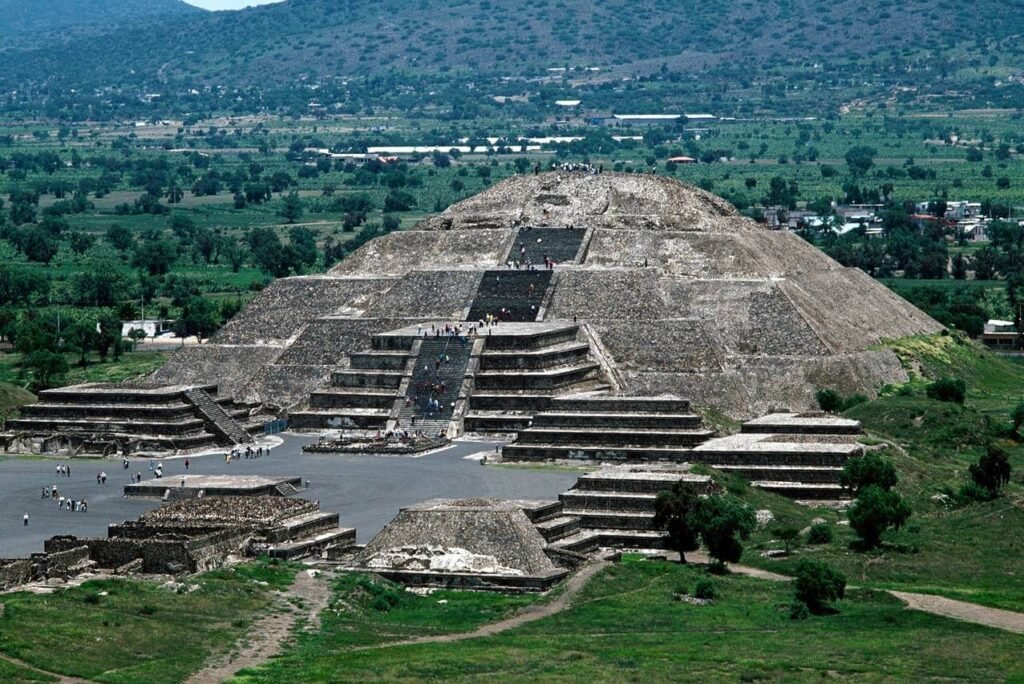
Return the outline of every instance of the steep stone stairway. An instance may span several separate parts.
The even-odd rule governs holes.
[[[446,431],[453,416],[455,405],[459,398],[472,351],[472,343],[467,337],[444,336],[424,337],[420,343],[419,352],[406,395],[406,400],[399,412],[397,430],[423,430],[426,435],[434,435],[441,431]],[[429,399],[436,399],[440,404],[439,410],[430,410]]]
[[[234,444],[252,443],[254,439],[235,419],[228,415],[222,407],[204,390],[200,388],[194,388],[184,393],[185,398],[196,407],[208,429],[220,435]]]
[[[488,314],[498,317],[500,321],[519,322],[531,322],[537,320],[548,287],[552,280],[553,270],[489,270],[484,273],[466,319],[472,321],[485,320]]]
[[[531,426],[519,432],[517,440],[503,449],[502,459],[511,461],[581,460],[630,462],[683,461],[691,459],[691,449],[712,436],[711,431],[704,429],[701,418],[690,411],[688,401],[672,398],[651,398],[597,396],[553,398],[546,410],[534,416]]]
[[[508,258],[523,264],[528,262],[539,268],[544,268],[545,258],[552,260],[555,264],[572,263],[576,260],[586,231],[581,229],[557,228],[542,228],[522,227],[519,231]]]

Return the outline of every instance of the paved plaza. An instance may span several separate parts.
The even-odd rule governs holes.
[[[415,457],[305,454],[300,446],[315,441],[316,437],[284,435],[282,443],[262,458],[225,461],[223,453],[189,457],[189,475],[260,475],[276,477],[300,477],[310,485],[300,496],[320,501],[321,509],[340,513],[342,526],[357,528],[359,543],[366,543],[396,515],[399,508],[430,499],[482,497],[554,500],[575,483],[578,474],[553,470],[482,466],[473,454],[494,451],[494,442],[457,442],[450,447]],[[23,557],[43,550],[43,539],[56,534],[105,537],[108,524],[131,519],[161,504],[157,499],[125,498],[122,493],[131,473],[142,472],[144,482],[153,479],[148,459],[132,459],[126,471],[119,460],[107,460],[12,457],[0,459],[0,557]],[[87,513],[59,510],[54,500],[41,498],[41,489],[56,483],[61,495],[89,502]],[[180,476],[186,473],[184,457],[162,460],[164,477],[169,485],[180,481]],[[57,475],[57,464],[70,464],[71,478]],[[107,474],[107,484],[97,484],[96,476],[101,470]],[[22,521],[25,512],[31,517],[27,528]]]

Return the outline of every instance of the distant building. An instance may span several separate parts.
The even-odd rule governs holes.
[[[150,339],[154,338],[163,333],[171,332],[175,321],[166,319],[147,319],[143,320],[122,321],[122,331],[121,335],[125,338],[129,337],[132,330],[143,330],[146,334],[146,338]]]
[[[984,326],[984,330],[980,338],[981,342],[990,348],[999,349],[1014,349],[1020,347],[1020,336],[1013,322],[993,319],[988,321]]]
[[[698,162],[695,158],[687,156],[678,156],[674,157],[670,157],[667,161],[677,164],[692,164]]]

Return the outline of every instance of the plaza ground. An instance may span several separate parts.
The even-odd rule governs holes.
[[[482,466],[478,457],[495,449],[495,442],[459,441],[444,449],[415,457],[363,456],[303,453],[301,446],[316,441],[313,436],[285,435],[269,455],[259,459],[239,459],[226,464],[223,453],[189,457],[189,474],[296,476],[309,481],[309,488],[298,495],[319,502],[322,510],[340,513],[340,524],[357,529],[359,543],[366,543],[405,506],[434,498],[492,497],[496,498],[555,499],[575,482],[578,474],[556,470]],[[128,473],[142,472],[144,482],[152,478],[148,459],[132,459],[128,471],[123,469],[120,460],[0,457],[0,557],[24,557],[43,550],[43,539],[60,533],[87,537],[105,537],[108,524],[134,518],[161,503],[156,499],[123,498],[123,486],[128,483]],[[41,488],[56,483],[62,495],[88,501],[88,513],[61,511],[51,499],[41,499]],[[168,486],[173,486],[185,471],[184,457],[160,460]],[[56,475],[57,464],[70,464],[71,478]],[[96,484],[96,474],[102,471],[108,475],[107,485]],[[23,514],[31,516],[28,528],[23,525]]]

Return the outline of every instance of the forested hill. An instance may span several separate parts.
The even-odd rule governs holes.
[[[21,44],[38,46],[41,35],[49,39],[59,39],[61,33],[84,34],[102,34],[124,29],[129,23],[161,17],[202,15],[203,11],[180,0],[0,0],[0,43],[13,41]]]
[[[992,0],[965,3],[924,0],[866,3],[861,0],[777,0],[773,2],[682,0],[293,0],[229,13],[195,13],[193,17],[152,28],[142,27],[7,56],[0,63],[4,81],[38,79],[41,73],[62,84],[147,79],[228,85],[265,84],[286,79],[409,70],[481,69],[519,75],[560,65],[655,69],[661,66],[697,68],[724,60],[763,63],[784,58],[826,61],[949,49],[966,41],[997,50],[1005,46],[991,44],[1024,31],[1024,3]],[[53,22],[63,6],[69,15],[118,13],[123,20],[129,13],[183,5],[175,0],[0,0],[4,17],[33,16],[33,22]],[[957,52],[950,51],[950,68],[956,69]]]

